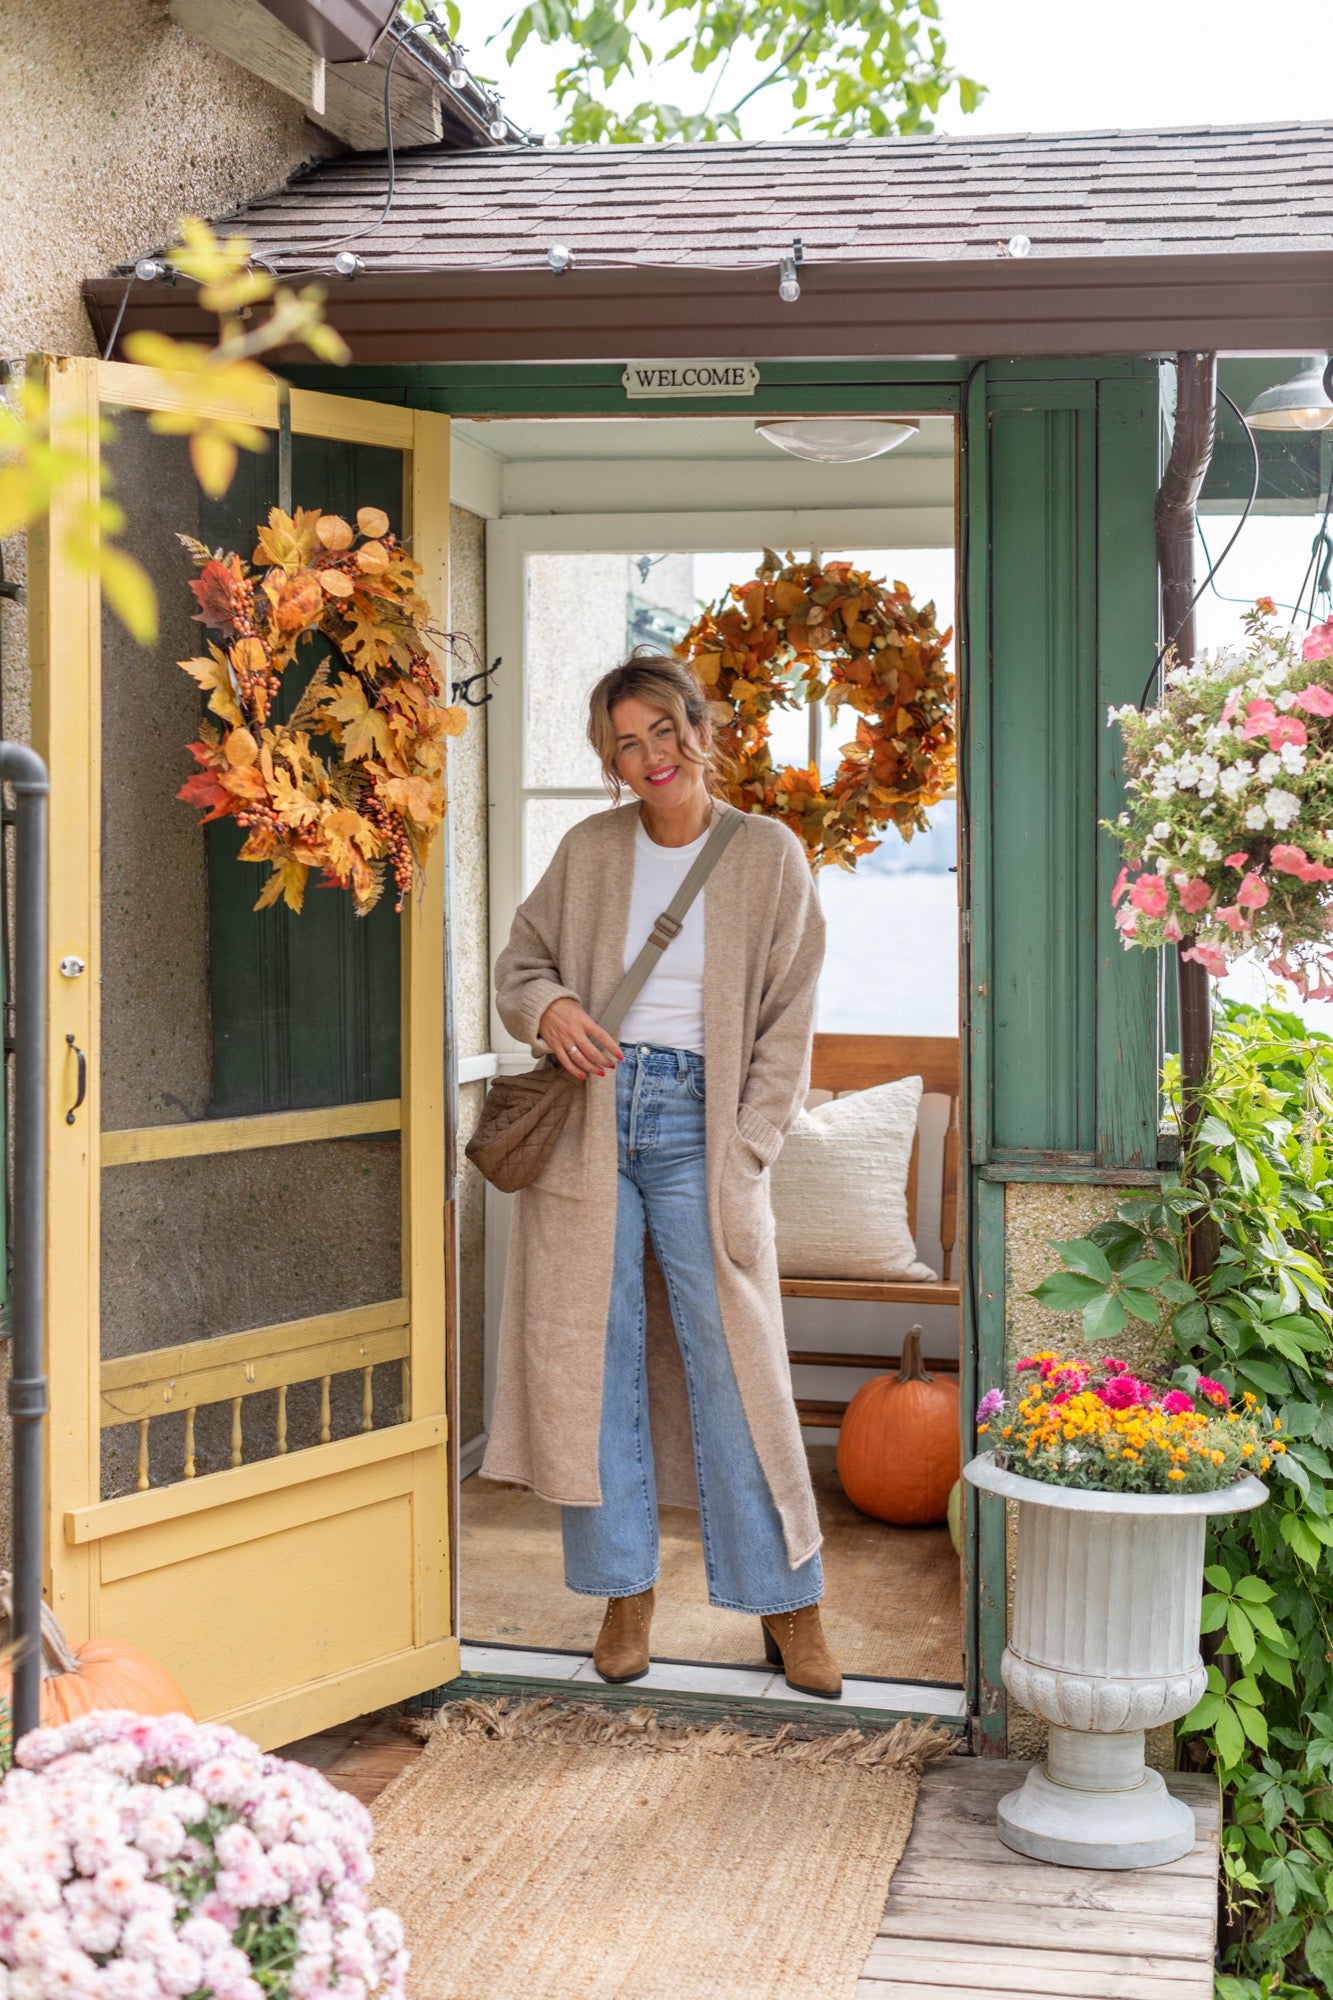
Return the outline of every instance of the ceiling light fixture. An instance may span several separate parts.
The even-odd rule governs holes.
[[[877,458],[901,445],[920,430],[918,420],[831,418],[823,419],[766,420],[756,422],[756,431],[772,444],[791,455],[819,463],[846,464]]]
[[[1333,360],[1323,354],[1307,358],[1294,376],[1261,392],[1246,410],[1245,419],[1252,429],[1284,431],[1313,431],[1333,429]]]

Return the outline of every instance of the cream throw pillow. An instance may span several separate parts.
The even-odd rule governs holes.
[[[937,1274],[919,1261],[907,1218],[906,1185],[922,1089],[920,1077],[908,1077],[839,1097],[799,1113],[771,1170],[771,1198],[776,1224],[776,1245],[780,1274],[786,1277],[932,1280]]]

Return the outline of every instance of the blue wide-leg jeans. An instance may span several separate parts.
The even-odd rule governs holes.
[[[709,1599],[714,1606],[755,1614],[779,1613],[817,1603],[824,1588],[818,1553],[793,1571],[788,1565],[781,1523],[751,1438],[724,1335],[716,1290],[705,1181],[705,1060],[693,1051],[628,1045],[616,1073],[619,1178],[614,1266],[606,1337],[599,1457],[601,1505],[561,1508],[566,1585],[577,1593],[614,1598],[636,1594],[656,1583],[659,1559],[657,1501],[648,1414],[643,1259],[645,1225],[666,1283],[687,1385]]]

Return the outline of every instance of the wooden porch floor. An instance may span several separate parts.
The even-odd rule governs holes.
[[[1194,1809],[1200,1838],[1192,1853],[1168,1867],[1126,1872],[1063,1869],[1025,1860],[1000,1845],[993,1828],[998,1798],[1022,1780],[1027,1765],[958,1758],[926,1771],[912,1834],[893,1880],[883,1919],[856,1990],[856,2000],[1102,2000],[1212,2000],[1218,1854],[1217,1789],[1208,1778],[1173,1774],[1167,1782]],[[419,1750],[386,1719],[369,1717],[288,1746],[285,1753],[320,1768],[330,1780],[369,1804]]]

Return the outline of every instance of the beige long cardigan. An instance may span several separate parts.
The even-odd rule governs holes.
[[[788,1560],[795,1569],[818,1549],[821,1535],[794,1403],[784,1334],[768,1170],[807,1092],[817,982],[824,951],[824,923],[803,848],[789,829],[761,816],[739,815],[743,822],[705,884],[706,1183],[717,1291],[725,1336],[753,1441],[782,1520]],[[529,1486],[546,1499],[570,1505],[600,1505],[599,1442],[604,1346],[613,1268],[618,1180],[614,1073],[581,1086],[563,1132],[539,1178],[515,1197],[508,1248],[495,1412],[482,1473]],[[623,974],[639,810],[637,802],[589,817],[569,831],[540,882],[519,908],[495,970],[497,1007],[509,1031],[545,1056],[537,1025],[552,1000],[571,994],[599,1019]],[[663,1280],[647,1248],[649,1401],[659,1497],[664,1504],[698,1505],[684,1379]]]

